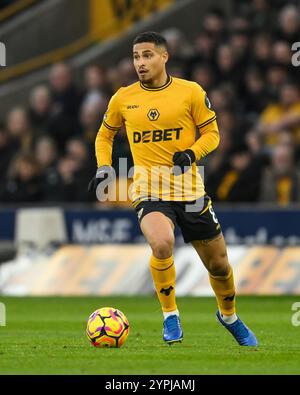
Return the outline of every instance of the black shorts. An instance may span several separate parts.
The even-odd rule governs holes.
[[[210,197],[206,195],[196,201],[186,202],[179,201],[147,200],[141,201],[135,208],[140,223],[142,218],[149,213],[157,211],[162,213],[172,220],[174,225],[178,225],[181,230],[185,244],[195,240],[199,240],[212,239],[221,233],[221,227],[213,210]]]

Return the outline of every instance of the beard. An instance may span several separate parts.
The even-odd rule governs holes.
[[[148,75],[148,73],[146,74],[139,75],[139,81],[143,83],[151,83],[153,79],[153,78]]]

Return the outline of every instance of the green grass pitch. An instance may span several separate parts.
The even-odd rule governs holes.
[[[238,297],[238,314],[256,334],[260,343],[258,348],[240,347],[225,329],[216,322],[215,317],[216,306],[214,298],[178,298],[184,333],[183,343],[169,346],[162,342],[162,317],[158,303],[154,297],[122,297],[24,298],[0,297],[0,301],[6,304],[6,327],[0,327],[0,374],[189,374],[300,374],[300,326],[292,326],[291,319],[293,312],[291,307],[300,297],[285,296],[287,297]],[[125,313],[130,323],[130,335],[125,345],[119,349],[97,349],[90,345],[85,335],[86,320],[92,311],[105,306],[116,307]]]

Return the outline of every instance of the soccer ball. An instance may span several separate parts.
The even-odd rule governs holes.
[[[92,345],[99,348],[108,347],[115,347],[113,348],[121,347],[125,342],[129,334],[129,323],[125,315],[119,310],[112,307],[104,307],[97,310],[91,314],[88,320],[86,332],[88,338]]]

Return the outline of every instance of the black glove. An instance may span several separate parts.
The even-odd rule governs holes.
[[[194,152],[190,149],[186,149],[188,150],[175,152],[173,156],[173,160],[174,166],[173,171],[172,169],[174,175],[179,175],[187,171],[190,166],[194,163],[196,158]]]
[[[88,186],[88,191],[96,191],[98,186],[103,180],[107,180],[106,184],[107,183],[110,183],[115,177],[115,172],[112,166],[105,165],[98,168],[96,174],[89,183]]]

